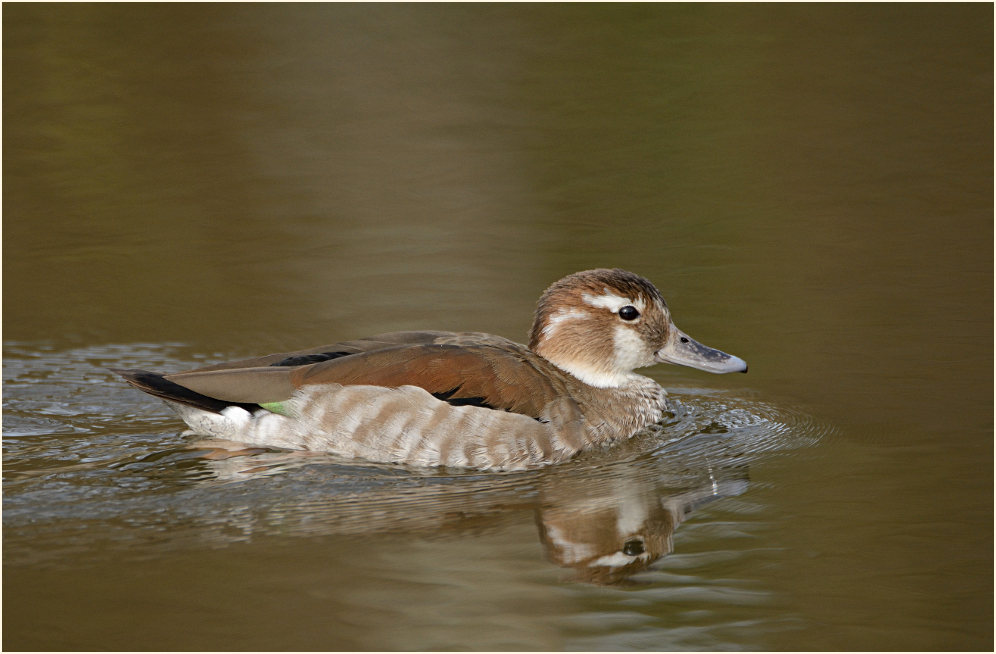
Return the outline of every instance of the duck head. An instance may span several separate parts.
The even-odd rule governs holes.
[[[740,358],[700,344],[675,326],[666,303],[659,290],[645,278],[622,269],[595,269],[572,274],[551,285],[540,298],[530,335],[529,349],[591,386],[606,388],[621,386],[632,377],[634,369],[661,363],[679,364],[714,373],[747,372],[747,364]]]

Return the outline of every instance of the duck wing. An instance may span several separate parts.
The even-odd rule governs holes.
[[[400,345],[414,345],[432,343],[442,340],[473,336],[473,334],[438,331],[402,331],[382,334],[366,338],[318,346],[298,351],[270,354],[263,356],[219,363],[190,370],[183,372],[201,372],[217,370],[230,370],[240,368],[275,366],[294,366],[320,362],[354,354],[396,347]]]
[[[470,405],[522,414],[543,421],[549,420],[552,408],[563,418],[565,400],[572,396],[565,376],[553,366],[523,346],[499,337],[474,334],[439,332],[402,332],[293,352],[215,365],[184,372],[162,375],[140,371],[117,371],[136,387],[159,397],[216,411],[230,405],[250,406],[287,400],[300,388],[317,384],[368,385],[392,388],[408,385],[422,388],[440,400],[458,406]]]

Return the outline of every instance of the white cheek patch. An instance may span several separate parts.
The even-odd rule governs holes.
[[[626,555],[621,552],[616,552],[612,554],[603,556],[589,563],[589,567],[607,567],[616,568],[625,566],[639,560],[648,558],[648,555],[644,554],[636,556],[630,556]]]
[[[654,363],[653,353],[648,351],[648,347],[642,336],[634,329],[622,324],[617,324],[613,331],[613,342],[616,368],[628,371]]]
[[[573,320],[584,319],[588,317],[587,313],[583,311],[567,309],[560,309],[548,318],[546,323],[542,330],[543,337],[550,337],[559,327],[562,323]]]
[[[639,533],[650,518],[650,508],[644,499],[637,484],[629,478],[623,478],[613,484],[613,496],[616,502],[616,529],[618,534],[622,535]]]
[[[593,547],[589,544],[573,542],[554,525],[547,525],[547,534],[551,542],[561,550],[565,562],[572,563],[576,563],[584,560],[592,556],[596,553]]]
[[[591,306],[598,308],[604,308],[616,313],[624,306],[632,305],[642,313],[645,308],[645,303],[642,298],[630,299],[611,292],[608,288],[605,288],[605,294],[598,296],[586,293],[582,295],[583,301]]]

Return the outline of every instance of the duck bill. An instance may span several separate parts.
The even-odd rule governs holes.
[[[668,343],[654,354],[657,361],[686,366],[714,373],[747,372],[748,367],[745,361],[740,358],[706,346],[699,343],[676,328],[672,326],[671,333]]]

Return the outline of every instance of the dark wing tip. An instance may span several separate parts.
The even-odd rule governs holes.
[[[163,374],[137,369],[108,369],[123,377],[128,383],[142,391],[161,399],[179,403],[217,413],[230,406],[238,406],[250,412],[260,408],[258,404],[241,403],[219,400],[196,392],[166,379]]]
[[[325,352],[290,356],[274,363],[268,364],[271,366],[282,366],[291,367],[312,364],[335,359],[354,354],[354,352],[342,351]]]

